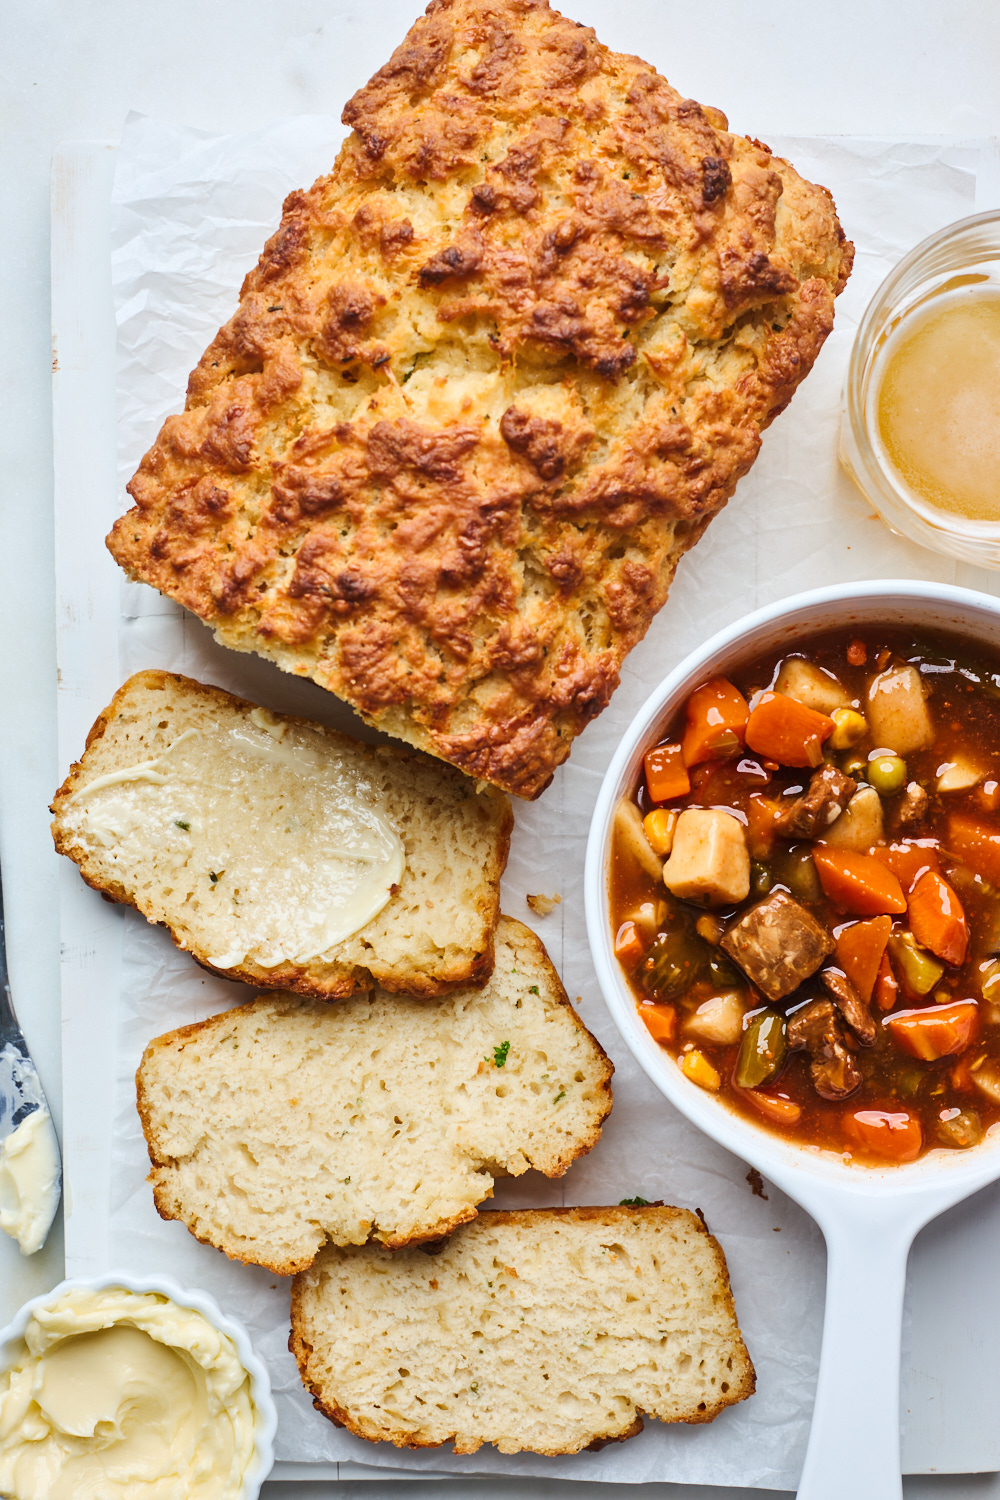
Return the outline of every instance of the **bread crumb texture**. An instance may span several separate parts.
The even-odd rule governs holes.
[[[575,1014],[540,941],[521,923],[503,917],[497,931],[497,963],[488,986],[426,1001],[377,991],[329,1005],[288,995],[272,995],[155,1040],[146,1049],[137,1076],[138,1107],[153,1167],[150,1178],[160,1216],[182,1220],[199,1239],[236,1258],[288,1275],[310,1264],[326,1241],[353,1246],[373,1238],[392,1248],[437,1238],[476,1216],[478,1203],[491,1195],[494,1177],[535,1169],[556,1178],[595,1144],[611,1104],[611,1062]]]
[[[293,1282],[291,1348],[318,1409],[359,1436],[411,1448],[453,1443],[456,1454],[474,1453],[485,1442],[505,1453],[567,1454],[639,1433],[643,1412],[666,1422],[704,1423],[754,1392],[755,1375],[737,1323],[723,1251],[693,1213],[656,1204],[645,1208],[594,1208],[486,1213],[457,1232],[438,1253],[329,1248]]]
[[[175,674],[148,670],[129,679],[91,729],[82,761],[74,765],[52,804],[55,847],[78,864],[87,883],[168,927],[175,942],[208,968],[252,984],[332,999],[372,985],[431,996],[460,985],[485,982],[493,965],[493,935],[499,912],[499,883],[507,858],[512,820],[508,798],[484,784],[480,790],[456,770],[401,748],[368,746],[318,724],[262,710],[249,702]],[[307,959],[280,958],[285,935],[299,930],[306,955],[345,874],[337,845],[357,835],[353,815],[378,815],[401,843],[406,863],[378,913],[357,930]]]
[[[258,652],[334,692],[388,732],[526,798],[536,796],[617,685],[621,664],[663,603],[676,565],[756,458],[762,429],[783,409],[817,357],[853,259],[830,196],[756,141],[729,133],[724,115],[683,97],[641,59],[614,53],[541,0],[435,0],[385,65],[344,109],[351,132],[330,174],[286,199],[281,224],[243,285],[238,309],[191,374],[184,413],[169,418],[128,488],[136,505],[115,524],[108,543],[121,567],[195,611],[227,646]]]

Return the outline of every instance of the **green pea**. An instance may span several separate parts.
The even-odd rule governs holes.
[[[751,894],[758,896],[766,896],[770,891],[774,883],[769,869],[764,863],[757,861],[751,861],[750,880]]]
[[[984,1134],[980,1117],[976,1111],[971,1110],[945,1110],[936,1125],[936,1134],[943,1144],[955,1149],[967,1149],[978,1144]]]
[[[864,756],[853,751],[842,757],[841,768],[845,774],[857,780],[863,779],[867,776],[868,768],[868,762]]]
[[[876,757],[868,762],[867,771],[867,780],[881,796],[895,795],[905,785],[907,778],[906,762],[900,757],[895,755],[885,755]]]
[[[782,1067],[787,1051],[787,1029],[784,1017],[773,1011],[766,1010],[757,1015],[744,1033],[736,1070],[736,1083],[743,1088],[756,1088],[776,1077]]]

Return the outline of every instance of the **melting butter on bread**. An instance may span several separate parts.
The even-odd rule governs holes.
[[[270,712],[223,691],[176,674],[146,670],[128,679],[91,729],[83,758],[72,769],[53,802],[55,848],[77,862],[87,883],[168,927],[175,941],[208,968],[251,984],[331,999],[373,985],[427,996],[488,978],[512,821],[508,799],[432,759],[395,747],[366,745],[315,723]]]

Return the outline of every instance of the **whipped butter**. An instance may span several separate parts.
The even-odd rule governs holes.
[[[30,1112],[0,1144],[0,1230],[16,1240],[23,1255],[31,1255],[42,1247],[58,1207],[61,1189],[61,1163],[57,1137],[48,1109],[43,1105]]]
[[[236,724],[212,734],[201,728],[185,729],[157,756],[94,778],[74,793],[64,815],[68,827],[140,877],[140,886],[152,894],[159,885],[173,901],[182,890],[187,945],[206,953],[210,964],[226,970],[248,962],[264,968],[319,959],[376,918],[400,883],[406,866],[403,845],[387,816],[376,778],[318,731],[281,720],[257,708]]]
[[[0,1377],[0,1495],[17,1500],[237,1500],[254,1451],[254,1416],[249,1377],[230,1338],[213,1327],[200,1312],[178,1306],[164,1295],[113,1288],[96,1291],[68,1290],[55,1301],[36,1310],[26,1330],[22,1349]]]

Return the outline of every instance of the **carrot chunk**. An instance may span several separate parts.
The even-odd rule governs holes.
[[[859,1145],[882,1158],[909,1162],[919,1156],[922,1145],[922,1130],[918,1119],[907,1110],[860,1110],[847,1113],[843,1120],[845,1134]]]
[[[833,719],[777,692],[767,691],[761,695],[746,724],[746,744],[758,754],[776,760],[782,765],[793,767],[817,767],[822,759],[822,746],[836,728]]]
[[[874,857],[851,850],[817,845],[812,848],[813,859],[824,891],[828,898],[848,913],[860,916],[874,916],[882,914],[903,914],[908,906],[898,879],[884,864]]]
[[[948,964],[961,965],[965,959],[969,936],[968,926],[963,909],[955,891],[947,881],[933,871],[928,870],[918,879],[911,892],[908,901],[909,925],[917,941]]]
[[[969,1044],[978,1030],[978,1007],[973,1000],[964,1000],[945,1005],[936,1005],[914,1010],[903,1011],[888,1017],[884,1024],[901,1050],[923,1061],[932,1061],[961,1053]]]
[[[676,1035],[677,1015],[674,1006],[659,1004],[642,1004],[639,1008],[639,1015],[653,1039],[661,1043],[672,1041]]]
[[[652,802],[663,802],[687,795],[691,789],[691,782],[683,759],[680,744],[665,744],[656,747],[645,754],[644,764],[647,789]]]
[[[622,923],[617,932],[615,940],[615,955],[623,964],[633,965],[641,958],[644,950],[642,941],[634,922],[629,920]]]
[[[938,858],[938,843],[936,839],[906,840],[873,847],[871,854],[894,873],[905,893],[911,891],[922,874],[928,870],[940,873]]]
[[[995,884],[1000,884],[1000,833],[994,825],[962,813],[956,813],[949,816],[947,846],[974,871]]]
[[[729,755],[742,744],[749,713],[749,705],[741,693],[726,679],[720,677],[711,679],[693,692],[686,705],[687,724],[682,743],[683,763],[689,767],[708,760]]]
[[[835,953],[838,962],[862,999],[868,1004],[872,997],[892,925],[892,918],[887,915],[881,915],[870,920],[856,923],[842,930],[836,939]]]
[[[776,836],[776,824],[781,812],[778,802],[759,793],[752,793],[747,804],[747,842],[749,851],[752,857],[758,859],[766,859],[772,851]]]
[[[875,1001],[881,1011],[886,1012],[892,1010],[898,1001],[899,993],[899,985],[892,968],[888,954],[884,953],[880,961],[875,988]]]
[[[802,1107],[793,1100],[780,1096],[771,1095],[755,1089],[742,1090],[740,1097],[745,1099],[767,1118],[778,1124],[795,1125],[802,1115]]]

